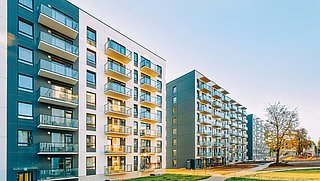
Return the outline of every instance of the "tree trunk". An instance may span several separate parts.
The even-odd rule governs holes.
[[[279,164],[280,150],[281,149],[277,149],[276,156],[276,164],[278,165]]]

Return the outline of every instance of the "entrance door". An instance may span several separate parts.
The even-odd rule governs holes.
[[[32,172],[20,172],[22,173],[17,173],[17,181],[32,181],[33,180],[32,177]]]

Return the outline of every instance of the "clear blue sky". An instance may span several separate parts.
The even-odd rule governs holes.
[[[264,118],[265,114],[265,106],[278,100],[292,108],[298,107],[301,119],[301,126],[307,128],[309,134],[314,140],[320,138],[320,108],[319,110],[320,92],[320,1],[316,0],[203,0],[196,1],[178,0],[163,0],[159,1],[153,0],[119,0],[115,1],[105,0],[70,0],[74,3],[123,33],[155,52],[167,60],[167,82],[191,70],[196,69],[203,73],[228,90],[233,98],[248,107],[248,111]]]

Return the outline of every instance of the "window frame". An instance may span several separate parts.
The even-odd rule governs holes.
[[[22,2],[22,0],[19,0],[18,3],[19,6],[24,8],[28,10],[33,12],[34,6],[33,8],[34,4],[34,1],[33,0],[29,0],[31,1],[31,7]]]
[[[26,102],[18,101],[17,106],[17,111],[18,119],[21,119],[32,120],[34,116],[33,104],[31,103]],[[20,114],[20,105],[22,105],[22,104],[31,106],[31,115],[24,114]]]
[[[17,146],[20,147],[27,147],[32,146],[33,142],[33,135],[31,130],[27,130],[19,129],[17,131]],[[21,133],[23,132],[27,132],[27,142],[20,142],[20,131]]]
[[[92,131],[96,131],[96,114],[86,113],[86,129]],[[92,126],[88,125],[88,119],[89,117],[87,116],[93,116],[94,118],[94,126]]]
[[[91,92],[87,91],[86,94],[86,107],[89,109],[94,109],[95,110],[96,109],[96,105],[97,103],[96,102],[97,98],[96,97],[96,93]],[[92,103],[88,102],[88,96],[89,94],[94,95],[94,103]]]
[[[33,93],[34,89],[33,87],[34,87],[33,77],[18,73],[18,90],[21,91],[32,93]],[[31,80],[31,88],[28,88],[20,86],[21,80],[20,82],[20,77],[30,78]],[[21,82],[25,82],[27,81],[23,81]]]
[[[96,30],[93,29],[87,26],[86,37],[86,42],[91,45],[95,47],[96,47],[97,38],[97,34]],[[88,36],[88,32],[92,32],[90,33],[94,34],[94,40],[90,37]]]
[[[96,152],[96,135],[86,135],[86,152]],[[88,144],[88,140],[93,140],[90,138],[94,138],[94,143],[93,143],[89,145]]]
[[[96,157],[94,156],[90,156],[86,157],[86,175],[96,175]],[[95,165],[93,166],[88,167],[88,159],[91,159],[94,158],[93,164]]]
[[[92,67],[96,68],[96,63],[97,57],[95,56],[97,56],[96,52],[92,50],[87,48],[86,55],[86,59],[87,65],[91,66]],[[93,54],[94,56],[94,60],[89,59],[88,56],[88,52]]]
[[[18,57],[18,62],[21,63],[28,65],[33,66],[34,62],[34,51],[30,49],[20,45],[18,45],[18,49],[16,50],[18,50],[17,55],[18,53],[17,59]],[[20,49],[26,50],[31,52],[31,57],[32,55],[31,60],[31,62],[30,62],[26,59],[21,59],[23,58],[19,56],[21,55]]]
[[[96,73],[92,71],[88,70],[86,72],[86,83],[87,87],[93,88],[97,88],[96,87],[97,82],[96,84],[97,77],[96,79]],[[87,75],[91,75],[89,74],[93,75],[94,81],[93,83],[91,80],[88,80],[89,76]]]
[[[34,33],[34,28],[33,26],[34,24],[24,19],[19,17],[18,20],[18,34],[22,35],[29,38],[33,39]],[[19,23],[22,23],[26,25],[29,25],[31,28],[31,34],[30,34],[27,32],[21,30],[20,27],[21,24]]]

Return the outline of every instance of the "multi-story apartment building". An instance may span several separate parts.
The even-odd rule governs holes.
[[[166,113],[164,99],[166,95],[165,83],[165,60],[126,36],[66,0],[1,0],[0,19],[1,46],[0,53],[2,59],[0,67],[0,81],[2,88],[0,95],[0,110],[1,116],[0,141],[3,147],[0,152],[0,180],[91,180],[101,180],[142,176],[152,173],[161,173],[166,166],[165,133],[166,122],[164,120]]]
[[[246,108],[230,97],[228,92],[216,83],[197,71],[194,70],[168,83],[167,84],[167,168],[191,168],[195,169],[199,168],[231,163],[246,160],[247,150],[247,143]]]
[[[248,128],[247,132],[248,136],[248,158],[249,160],[260,161],[266,160],[269,153],[268,148],[265,141],[264,132],[264,126],[263,122],[260,118],[253,114],[250,114],[246,116],[248,121],[247,126]]]

